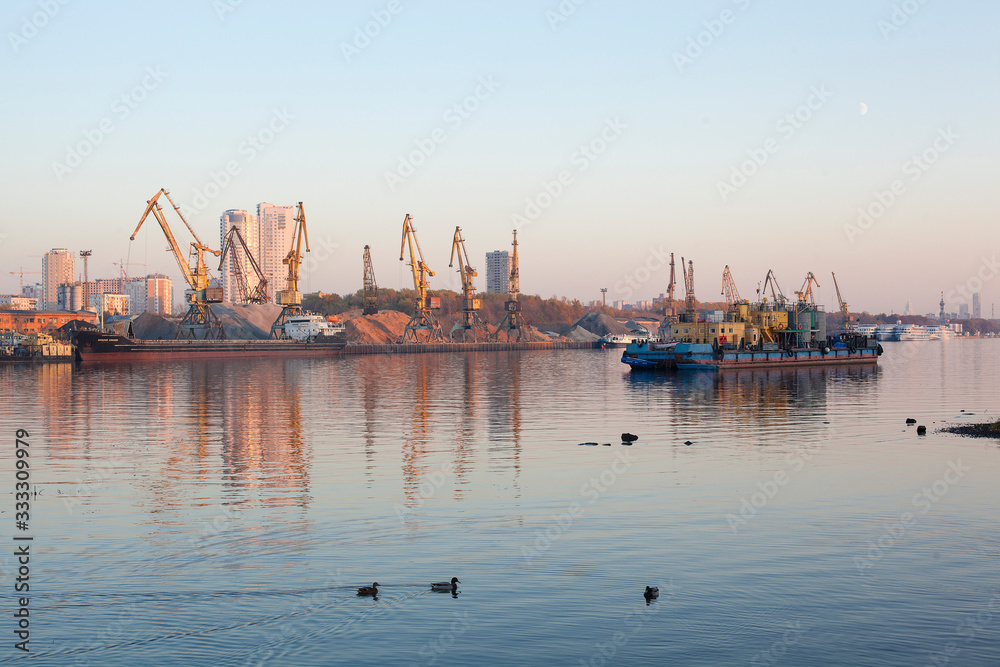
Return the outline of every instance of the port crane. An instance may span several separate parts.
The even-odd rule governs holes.
[[[363,255],[363,315],[372,315],[378,313],[378,305],[377,296],[378,288],[372,263],[370,253],[370,247],[365,244]]]
[[[836,280],[835,273],[831,272],[831,275],[833,279],[838,300],[841,312],[845,320],[844,325],[846,329],[848,323],[852,319],[849,313],[848,306],[846,302],[843,299]]]
[[[813,285],[820,288],[820,285],[812,272],[808,272],[804,282],[802,288],[794,293],[798,298],[798,302],[801,306],[807,303],[814,305],[815,303],[812,289]]]
[[[436,308],[440,308],[440,299],[436,297],[429,297],[427,278],[436,274],[425,264],[412,222],[411,216],[406,214],[403,225],[400,257],[400,261],[404,261],[404,253],[408,248],[415,290],[417,294],[414,304],[414,312],[404,330],[403,336],[399,342],[404,343],[409,341],[418,342],[417,333],[420,329],[428,331],[428,341],[443,341],[443,334],[440,326],[431,311]]]
[[[697,315],[696,302],[694,288],[694,277],[693,260],[689,260],[685,265],[685,260],[682,256],[682,270],[684,275],[685,287],[685,311],[689,322],[697,322]]]
[[[231,273],[235,276],[240,302],[248,304],[263,304],[269,301],[267,290],[267,281],[257,262],[253,256],[237,226],[233,225],[225,237],[218,270],[222,272],[225,261],[228,255],[231,263]],[[239,249],[241,249],[247,258],[249,266],[253,269],[256,277],[256,283],[252,289],[249,286],[247,279],[248,274],[240,258]]]
[[[677,322],[677,314],[674,296],[676,282],[674,253],[670,254],[670,276],[667,288],[667,293],[666,300],[664,304],[663,314],[664,318],[659,327],[658,334],[661,339],[669,338],[670,324]]]
[[[737,303],[742,301],[728,264],[727,264],[724,269],[722,280],[722,293],[726,298],[726,303],[730,309]]]
[[[271,338],[282,339],[290,338],[285,330],[285,323],[288,316],[296,316],[302,313],[301,305],[302,295],[299,289],[299,273],[302,257],[302,244],[304,239],[306,252],[310,252],[307,232],[306,219],[302,202],[299,202],[295,218],[290,249],[282,263],[288,266],[287,282],[286,289],[279,291],[276,296],[275,303],[284,307],[271,328]]]
[[[778,284],[775,276],[773,270],[769,270],[766,276],[762,289],[758,289],[758,295],[763,294],[761,302],[766,307],[767,299],[767,290],[770,285],[772,298],[775,306],[780,306],[784,304],[785,298]]]
[[[468,256],[461,233],[461,228],[456,225],[449,267],[453,267],[457,256],[458,266],[458,271],[461,277],[463,292],[462,314],[449,332],[449,338],[454,342],[455,332],[462,329],[462,341],[466,342],[468,334],[471,330],[473,343],[477,341],[476,331],[477,327],[485,332],[488,338],[489,332],[485,325],[479,317],[477,312],[481,307],[481,300],[475,297],[475,289],[472,279],[478,275],[474,268],[469,265]]]
[[[504,330],[509,340],[513,338],[519,342],[524,338],[528,342],[533,341],[533,334],[521,311],[521,304],[517,299],[519,292],[519,269],[517,233],[516,228],[513,232],[513,252],[511,258],[511,269],[509,277],[509,294],[508,299],[505,303],[505,314],[498,325],[496,331],[493,335],[493,340],[499,340],[499,332]],[[516,337],[511,333],[517,331]]]
[[[212,310],[210,303],[218,303],[223,300],[221,287],[212,284],[205,261],[205,252],[210,253],[218,257],[222,252],[212,249],[202,243],[166,190],[162,188],[147,202],[147,206],[129,241],[134,241],[140,229],[150,213],[154,215],[169,243],[169,249],[174,256],[185,280],[189,286],[187,293],[189,307],[177,330],[176,338],[198,338],[198,331],[205,330],[204,338],[225,339],[226,335],[221,322]],[[171,230],[158,200],[161,195],[165,196],[195,240],[190,243],[189,258],[186,260]],[[190,266],[192,255],[195,259],[194,267]]]

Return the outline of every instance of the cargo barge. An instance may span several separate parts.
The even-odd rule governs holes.
[[[111,362],[196,360],[203,359],[282,357],[325,357],[338,355],[346,344],[341,337],[318,337],[313,340],[139,340],[119,335],[93,331],[79,331],[75,333],[76,359],[82,363]]]

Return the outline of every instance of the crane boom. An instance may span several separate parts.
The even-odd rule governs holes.
[[[288,266],[288,272],[286,280],[286,289],[279,291],[276,296],[275,303],[283,306],[281,313],[272,324],[271,331],[272,338],[290,338],[285,330],[285,323],[288,316],[295,316],[301,314],[302,295],[299,286],[299,275],[302,258],[302,244],[304,239],[306,252],[310,252],[306,222],[303,203],[299,201],[295,218],[290,248],[282,263]]]
[[[731,307],[736,303],[742,301],[736,285],[729,267],[730,266],[726,265],[723,273],[722,294],[725,295],[728,306]]]
[[[233,225],[225,237],[220,258],[219,270],[222,271],[226,258],[231,255],[232,269],[236,279],[241,301],[245,303],[263,304],[268,302],[267,287],[267,280],[250,250],[237,226]],[[247,281],[247,275],[239,258],[237,247],[237,241],[248,259],[250,266],[253,270],[257,280],[255,287],[251,291]]]
[[[472,332],[473,343],[477,340],[476,333],[477,324],[488,335],[488,331],[483,323],[479,319],[477,312],[481,306],[481,301],[475,298],[475,290],[472,278],[479,275],[469,264],[467,252],[461,233],[461,228],[457,226],[455,230],[449,267],[453,267],[457,256],[458,264],[458,270],[460,274],[463,288],[463,301],[462,314],[450,331],[449,338],[454,339],[455,332],[461,328],[464,342],[469,331]]]
[[[804,304],[808,301],[811,305],[815,303],[812,288],[814,284],[819,288],[820,285],[812,272],[808,272],[802,287],[801,289],[795,292],[798,298],[799,304]]]
[[[372,315],[378,313],[378,307],[377,296],[378,288],[374,270],[370,254],[370,247],[365,245],[363,255],[363,265],[364,269],[363,278],[363,315]]]
[[[421,249],[416,236],[411,216],[406,214],[403,225],[401,244],[400,261],[404,261],[404,254],[408,248],[415,290],[417,294],[414,305],[414,313],[406,327],[401,342],[413,341],[418,342],[417,331],[422,329],[429,331],[429,340],[443,340],[443,334],[438,323],[431,312],[432,307],[436,307],[428,295],[428,286],[427,277],[436,275],[424,262]]]
[[[850,316],[847,303],[843,299],[834,273],[830,272],[833,279],[838,300],[841,312],[845,319],[845,325],[850,320]]]

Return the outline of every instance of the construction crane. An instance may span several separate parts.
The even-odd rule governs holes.
[[[414,288],[417,294],[414,304],[414,312],[404,330],[403,336],[399,342],[418,342],[417,333],[420,329],[428,331],[428,341],[443,341],[443,334],[439,324],[432,314],[432,309],[440,308],[440,297],[428,297],[428,288],[427,277],[432,277],[436,274],[425,264],[412,222],[411,216],[406,214],[403,225],[401,246],[400,261],[404,261],[404,253],[408,246],[410,259],[409,265],[412,269]]]
[[[456,225],[449,267],[453,267],[457,256],[458,264],[458,271],[461,277],[463,292],[462,314],[449,332],[449,337],[453,342],[456,331],[462,330],[462,341],[466,342],[468,334],[471,330],[473,343],[477,341],[476,328],[480,328],[489,337],[489,332],[477,313],[481,306],[481,300],[475,297],[475,290],[472,279],[479,274],[469,265],[468,256],[461,233],[461,228]]]
[[[812,272],[808,272],[804,282],[802,288],[794,293],[798,298],[798,302],[801,306],[807,303],[815,305],[814,296],[812,290],[813,285],[819,287],[820,285]]]
[[[517,233],[516,228],[513,232],[513,251],[511,259],[511,269],[509,277],[509,295],[505,305],[505,313],[492,337],[494,340],[498,340],[500,332],[504,331],[509,339],[514,338],[519,342],[524,339],[529,342],[533,340],[531,328],[527,323],[521,312],[521,304],[517,299],[519,292],[519,269]],[[517,331],[516,337],[511,333]]]
[[[282,263],[288,266],[287,282],[286,289],[280,291],[276,294],[275,303],[283,306],[282,311],[271,326],[271,338],[284,339],[290,338],[285,330],[285,323],[288,316],[296,316],[302,313],[301,305],[302,295],[299,289],[299,273],[302,257],[302,244],[305,240],[306,252],[310,252],[303,202],[299,202],[294,222],[295,222],[291,238],[291,246]]]
[[[846,302],[843,299],[836,280],[835,273],[831,272],[834,283],[838,301],[839,302],[840,310],[845,320],[845,328],[848,322],[852,319],[849,313],[848,306]]]
[[[685,288],[685,309],[689,322],[696,322],[697,318],[696,303],[694,289],[694,279],[693,260],[688,262],[685,266],[685,260],[682,256],[682,270],[684,274]]]
[[[737,303],[742,301],[728,264],[727,264],[724,269],[722,280],[722,293],[726,298],[726,303],[730,309]]]
[[[758,295],[763,294],[761,303],[766,305],[767,299],[767,290],[770,285],[772,296],[775,306],[784,305],[785,298],[776,280],[773,270],[769,270],[766,276],[762,289],[758,289]]]
[[[25,271],[22,266],[18,271],[9,271],[10,275],[19,275],[19,296],[23,294],[23,274],[41,274],[41,272],[35,271]]]
[[[364,270],[363,281],[363,315],[373,315],[378,313],[378,307],[377,296],[378,288],[370,255],[370,246],[364,246],[363,261]]]
[[[183,216],[179,208],[171,199],[167,190],[161,188],[147,203],[147,207],[130,239],[134,241],[140,229],[148,216],[152,211],[169,243],[169,247],[190,289],[187,293],[189,307],[177,330],[177,338],[198,338],[198,331],[205,330],[204,338],[226,339],[225,331],[220,320],[212,310],[210,304],[222,302],[222,287],[212,285],[205,259],[205,251],[218,257],[222,252],[205,246]],[[195,240],[190,243],[189,258],[186,260],[168,224],[158,200],[161,195],[165,196]],[[190,266],[191,256],[195,257],[195,267]]]
[[[237,226],[233,225],[224,238],[222,253],[220,257],[219,269],[221,273],[227,256],[231,260],[230,273],[235,276],[239,297],[239,302],[247,304],[263,304],[269,301],[267,290],[267,280],[250,250]],[[256,282],[252,290],[249,286],[247,278],[248,274],[240,258],[239,251],[240,247],[248,260],[249,266],[254,270]]]
[[[121,280],[124,281],[128,280],[127,269],[128,266],[147,266],[143,263],[139,263],[127,262],[123,260],[118,261],[120,262],[112,262],[112,265],[118,266],[121,274]]]

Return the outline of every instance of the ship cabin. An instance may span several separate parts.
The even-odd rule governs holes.
[[[744,322],[733,321],[713,322],[701,320],[696,322],[679,322],[671,324],[671,333],[674,340],[685,343],[708,344],[721,348],[744,348],[758,345],[760,334],[758,328]]]

